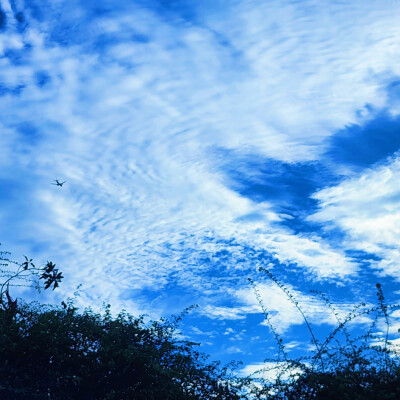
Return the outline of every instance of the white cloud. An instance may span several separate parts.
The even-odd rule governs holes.
[[[362,250],[380,256],[382,260],[370,263],[384,274],[393,276],[400,280],[398,265],[400,258],[399,246],[400,222],[400,191],[398,184],[400,177],[400,160],[396,156],[385,164],[365,171],[358,176],[344,181],[336,186],[324,189],[313,195],[319,202],[319,211],[308,218],[311,220],[326,223],[334,227],[338,227],[344,231],[347,236],[343,244],[346,248]]]
[[[287,296],[274,282],[255,285],[265,308],[268,312],[275,329],[280,332],[284,332],[291,326],[304,324],[304,320],[299,311],[289,299]],[[304,312],[309,321],[313,323],[320,324],[327,323],[335,326],[336,322],[326,306],[323,302],[310,295],[306,295],[290,287],[288,288]],[[237,297],[249,307],[254,307],[252,312],[262,312],[253,288],[239,289],[235,293]],[[261,324],[266,325],[265,321]]]
[[[268,133],[272,124],[275,130],[273,138],[283,137],[284,149],[277,149],[273,156],[278,158],[315,157],[325,136],[355,120],[356,111],[368,104],[380,107],[386,101],[380,92],[380,79],[387,74],[399,75],[399,71],[392,63],[400,31],[396,21],[399,17],[400,7],[389,7],[384,3],[359,1],[346,4],[340,3],[324,7],[319,2],[311,1],[291,3],[283,1],[278,3],[252,2],[240,2],[238,7],[232,6],[224,18],[214,17],[210,23],[216,30],[223,33],[242,56],[246,66],[250,66],[245,86],[252,98],[247,104],[249,108],[263,110],[263,116],[254,124],[262,129],[252,130],[253,138],[259,134],[270,144]],[[269,144],[259,145],[265,150]]]
[[[255,311],[255,307],[227,307],[223,306],[207,305],[201,312],[205,315],[211,318],[226,320],[234,320],[245,319],[247,314]]]
[[[271,234],[267,234],[260,240],[264,242],[264,248],[268,249],[276,254],[277,259],[284,263],[289,262],[295,263],[319,279],[327,279],[342,278],[342,282],[345,277],[356,273],[358,268],[356,263],[345,255],[343,251],[337,249],[333,249],[330,245],[326,243],[318,236],[307,237],[303,235],[294,235],[287,232],[278,231]]]
[[[279,333],[284,333],[291,327],[295,325],[303,325],[305,322],[300,312],[283,291],[275,284],[275,283],[272,282],[255,284],[264,308],[267,310],[271,322],[275,330]],[[227,293],[230,297],[234,301],[235,305],[229,307],[225,306],[207,305],[199,310],[200,313],[213,319],[232,320],[242,320],[251,314],[263,314],[262,308],[252,287],[245,288],[228,288]],[[329,309],[325,302],[318,298],[312,295],[305,294],[289,285],[285,285],[298,303],[305,315],[308,321],[313,327],[313,333],[318,338],[318,326],[324,324],[337,326],[338,322]],[[349,312],[353,310],[355,304],[341,303],[336,303],[334,306],[339,318],[343,321],[347,316]],[[362,316],[352,320],[348,325],[356,325],[370,323],[370,319]],[[286,344],[289,350],[299,345],[299,342],[290,342]],[[226,335],[233,332],[230,327],[223,333]],[[269,326],[265,319],[260,325]]]
[[[262,363],[260,362],[247,365],[239,371],[239,375],[244,377],[252,375],[250,376],[257,378],[263,378],[267,380],[272,382],[278,378],[279,375],[281,379],[287,379],[291,376],[296,376],[302,372],[299,368],[296,368],[284,362],[268,362]]]
[[[242,353],[243,351],[243,350],[236,346],[232,346],[228,347],[225,351],[229,354],[231,354]]]

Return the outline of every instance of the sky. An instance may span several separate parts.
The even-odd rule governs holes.
[[[15,260],[29,254],[38,265],[52,259],[66,276],[59,290],[47,298],[56,303],[78,291],[78,304],[98,308],[105,302],[136,315],[146,314],[152,318],[167,317],[193,304],[200,306],[183,320],[182,335],[201,344],[201,349],[222,361],[243,360],[245,371],[253,371],[276,347],[249,279],[253,282],[278,331],[287,338],[287,348],[300,351],[310,345],[302,318],[284,294],[259,268],[267,268],[296,296],[317,333],[323,336],[336,324],[323,301],[309,290],[324,291],[343,315],[360,301],[374,301],[376,282],[381,282],[388,299],[398,302],[400,293],[400,2],[388,0],[321,1],[313,0],[123,0],[0,0],[0,249],[11,251]],[[396,314],[391,330],[400,327],[400,315]],[[62,188],[52,185],[54,178],[66,182]]]

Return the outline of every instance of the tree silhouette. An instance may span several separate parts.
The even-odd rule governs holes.
[[[21,283],[25,286],[35,285],[44,279],[44,289],[57,287],[63,276],[51,261],[44,266],[38,269],[28,257],[20,264],[9,259],[9,253],[2,252],[1,257],[3,265],[3,277],[0,313],[0,399],[5,400],[34,400],[38,399],[74,400],[78,399],[93,400],[117,400],[124,399],[147,400],[241,400],[242,383],[240,379],[235,379],[230,368],[220,366],[218,362],[207,362],[208,357],[197,350],[196,343],[178,339],[176,333],[179,321],[190,308],[170,321],[166,319],[145,324],[143,316],[136,318],[124,312],[113,318],[108,305],[103,315],[87,309],[80,313],[72,301],[62,302],[60,306],[41,305],[37,303],[27,304],[21,300],[17,302],[11,298],[8,289]]]

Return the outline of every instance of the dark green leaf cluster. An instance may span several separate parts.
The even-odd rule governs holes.
[[[53,290],[59,286],[59,284],[63,278],[63,276],[61,272],[56,268],[54,263],[48,261],[43,269],[43,273],[41,274],[40,279],[44,279],[45,280],[44,284],[44,288],[47,289],[53,285]]]
[[[36,266],[33,262],[33,260],[24,255],[25,260],[21,263],[18,262],[9,258],[10,253],[6,251],[0,251],[0,307],[2,310],[9,308],[10,304],[15,304],[16,300],[11,301],[9,290],[10,287],[35,287],[39,292],[43,289],[56,289],[63,278],[62,274],[53,262],[49,261],[43,266]],[[39,281],[43,279],[45,284],[42,286]]]
[[[194,343],[177,340],[174,333],[175,323],[161,321],[145,324],[142,318],[135,318],[123,312],[113,319],[108,309],[104,314],[95,313],[90,310],[79,312],[71,303],[62,307],[54,307],[24,304],[19,306],[19,313],[10,321],[5,311],[0,310],[0,398],[14,400],[56,399],[115,400],[125,399],[150,400],[240,399],[240,385],[236,385],[228,369],[221,368],[217,363],[207,363],[207,357],[198,351]]]

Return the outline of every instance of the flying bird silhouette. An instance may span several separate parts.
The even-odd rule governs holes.
[[[66,181],[62,182],[58,182],[60,181],[57,179],[53,181],[56,183],[52,183],[50,184],[62,187],[65,182],[66,184]]]

